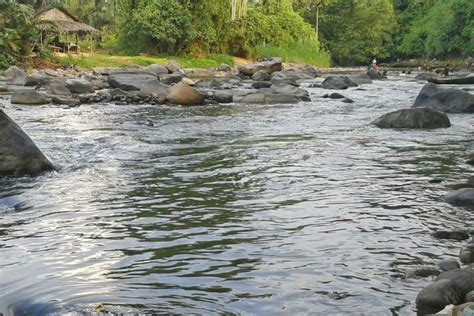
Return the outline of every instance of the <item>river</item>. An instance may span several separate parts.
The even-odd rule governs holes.
[[[434,239],[430,234],[435,230],[474,226],[472,211],[451,206],[442,200],[448,185],[464,181],[473,170],[464,160],[474,148],[474,115],[450,115],[452,128],[429,131],[409,130],[383,130],[369,125],[376,117],[393,110],[410,107],[423,84],[399,76],[386,80],[340,92],[356,102],[352,104],[317,97],[329,92],[318,88],[309,88],[313,102],[279,106],[234,105],[194,107],[94,104],[75,108],[12,106],[7,100],[0,101],[6,113],[22,126],[59,170],[38,177],[0,178],[0,312],[6,315],[54,315],[102,310],[107,312],[205,315],[413,315],[415,295],[432,279],[404,279],[405,272],[421,264],[434,265],[443,259],[456,258],[464,242]]]

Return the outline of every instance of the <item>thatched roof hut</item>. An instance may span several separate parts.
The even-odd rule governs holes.
[[[45,31],[51,31],[55,29],[61,33],[68,34],[74,33],[78,35],[83,35],[100,32],[92,26],[81,22],[75,17],[63,8],[59,7],[48,7],[41,10],[35,15],[35,19],[38,23],[38,28]]]

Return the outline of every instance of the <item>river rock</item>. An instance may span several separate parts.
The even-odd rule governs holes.
[[[430,73],[421,73],[417,75],[416,75],[414,79],[416,80],[425,81],[426,81],[431,78],[433,78],[437,75]]]
[[[28,89],[21,89],[14,91],[14,92],[11,99],[11,103],[14,104],[37,105],[40,105],[49,103],[45,95],[34,90]]]
[[[12,120],[1,110],[0,111],[0,175],[21,175],[28,174],[35,175],[44,171],[53,170],[53,166],[49,160],[44,155],[33,142],[27,134]]]
[[[38,74],[33,74],[26,77],[24,85],[27,86],[33,86],[44,85],[48,83],[55,78],[44,74]]]
[[[474,95],[462,90],[453,88],[446,89],[432,83],[428,83],[422,89],[416,99],[413,107],[426,107],[431,108],[448,113],[474,113]]]
[[[114,89],[109,92],[112,97],[119,96],[129,96],[129,93],[125,91],[118,88],[117,88],[115,89]]]
[[[222,63],[217,67],[216,71],[221,72],[228,72],[228,73],[232,72],[233,68],[229,65],[224,63]]]
[[[457,190],[456,190],[450,193],[445,196],[445,200],[449,203],[454,205],[465,206],[474,206],[474,188],[465,188]]]
[[[330,93],[332,94],[327,94],[323,96],[323,98],[338,99],[343,99],[346,97],[341,94],[337,93]]]
[[[463,264],[469,264],[474,263],[474,243],[470,243],[462,249],[459,256],[460,260]],[[474,289],[474,288],[472,289],[473,291]]]
[[[128,69],[124,70],[118,71],[109,75],[108,80],[109,85],[113,88],[117,88],[121,89],[125,91],[139,91],[143,87],[145,83],[149,81],[157,78],[156,76],[147,71],[137,69],[137,70]]]
[[[21,69],[15,66],[11,66],[4,72],[4,76],[14,85],[24,85],[27,77],[27,74]]]
[[[79,94],[90,93],[94,93],[95,91],[94,86],[88,81],[84,79],[68,79],[70,80],[66,80],[66,87],[73,93]]]
[[[251,87],[255,89],[269,88],[273,85],[272,84],[271,82],[263,81],[257,81],[252,83]]]
[[[371,70],[367,71],[367,76],[372,80],[380,80],[386,78],[381,73],[373,69],[369,69]]]
[[[260,70],[258,71],[252,75],[252,79],[255,81],[269,81],[271,78],[270,74],[267,72],[263,70]]]
[[[437,280],[441,280],[446,279],[453,281],[461,291],[463,298],[468,293],[474,290],[474,269],[470,268],[466,268],[462,269],[459,269],[442,272],[438,277]]]
[[[185,83],[178,83],[170,88],[166,98],[169,102],[173,104],[186,105],[199,105],[203,104],[204,100],[204,96],[199,92]]]
[[[460,288],[456,284],[455,282],[448,279],[443,279],[435,282],[422,289],[417,296],[416,300],[417,314],[420,315],[434,314],[442,310],[447,305],[453,304],[456,305],[462,302],[464,296]]]
[[[231,92],[227,91],[212,91],[214,92],[210,92],[209,95],[210,98],[218,103],[225,104],[234,102],[233,101],[233,95]]]
[[[349,77],[345,76],[329,76],[321,84],[322,88],[327,89],[346,89],[350,87],[354,87],[358,86],[357,83],[353,82]]]
[[[222,87],[222,82],[218,80],[214,79],[207,79],[203,80],[199,80],[195,85],[196,87],[206,89],[218,89]]]
[[[313,79],[314,77],[308,73],[296,71],[290,71],[284,70],[282,71],[274,72],[271,77],[271,81],[274,83],[283,82],[295,82],[299,80],[306,80]]]
[[[162,74],[168,74],[169,72],[168,68],[165,67],[165,66],[154,64],[145,67],[145,70],[157,76],[161,75]]]
[[[9,89],[7,85],[1,84],[0,85],[0,93],[4,93],[9,91]]]
[[[175,60],[169,60],[164,66],[167,70],[168,68],[169,73],[172,73],[177,72],[181,70],[181,66],[179,62]]]
[[[462,230],[456,230],[452,231],[440,230],[442,231],[437,231],[432,234],[435,237],[441,239],[449,239],[456,240],[460,241],[469,239],[470,238],[470,234],[466,231]]]
[[[438,78],[428,78],[427,80],[432,83],[439,84],[474,84],[474,76],[465,76],[467,77],[447,78],[440,79]]]
[[[297,104],[300,100],[296,96],[292,95],[279,94],[269,93],[253,93],[245,96],[238,102],[248,104]]]
[[[421,277],[423,278],[431,276],[437,276],[441,273],[440,272],[437,268],[431,267],[418,267],[420,268],[413,269],[407,272],[406,274],[406,278],[414,278]]]
[[[163,74],[159,76],[160,81],[166,84],[170,85],[172,84],[181,82],[184,77],[184,75],[183,74],[179,72],[174,72],[176,73],[168,74]]]
[[[449,119],[444,113],[434,110],[426,108],[412,108],[410,109],[404,109],[391,112],[381,116],[372,123],[373,124],[380,128],[408,128],[425,129],[446,128],[451,126]]]
[[[310,96],[309,98],[309,93],[307,90],[297,87],[294,86],[290,84],[282,83],[276,83],[271,86],[271,89],[277,94],[291,95],[295,96],[301,100],[302,101],[311,101]]]
[[[281,71],[282,69],[282,62],[281,58],[272,58],[259,62],[245,65],[241,65],[239,68],[239,73],[240,73],[245,76],[251,76],[257,72],[258,71],[263,70],[270,74],[277,71]]]
[[[73,107],[81,105],[81,101],[80,100],[65,96],[51,95],[51,102],[54,104],[64,105],[68,105],[69,107]]]
[[[148,81],[143,85],[143,86],[140,91],[140,93],[144,95],[161,96],[165,96],[168,94],[169,88],[168,86],[162,83],[157,79],[153,79]]]
[[[63,84],[54,82],[49,82],[51,83],[47,83],[44,87],[45,88],[48,95],[62,96],[67,97],[71,97],[72,95],[71,91]]]
[[[370,84],[373,82],[371,78],[365,73],[361,74],[358,74],[350,76],[349,75],[349,79],[358,85],[365,84]]]
[[[456,260],[450,259],[442,261],[438,264],[438,266],[441,270],[442,271],[448,271],[453,270],[461,268],[460,267],[459,263]]]

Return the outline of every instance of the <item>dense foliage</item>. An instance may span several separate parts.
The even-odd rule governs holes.
[[[365,64],[374,57],[384,60],[399,58],[462,58],[474,55],[474,1],[470,0],[16,0],[0,0],[0,66],[24,61],[36,39],[33,11],[47,5],[61,5],[85,22],[102,30],[101,43],[102,49],[117,54],[136,54],[147,53],[152,55],[175,54],[197,57],[205,57],[211,54],[229,54],[242,57],[259,58],[277,54],[289,61],[304,62],[324,65],[328,63],[328,52],[336,65]]]

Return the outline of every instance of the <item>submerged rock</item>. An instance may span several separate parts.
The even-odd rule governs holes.
[[[49,103],[49,101],[46,97],[46,96],[34,90],[28,89],[21,89],[14,91],[14,92],[11,99],[11,103],[14,104],[36,105],[40,105]]]
[[[446,128],[451,126],[449,119],[444,113],[426,108],[412,108],[410,109],[404,109],[385,114],[374,121],[373,124],[380,128],[410,128],[425,129]]]
[[[442,310],[446,306],[452,304],[456,305],[462,302],[464,296],[460,288],[456,284],[455,282],[448,279],[441,279],[429,285],[421,290],[417,296],[416,300],[417,314],[420,315],[434,314]]]
[[[449,239],[461,241],[462,240],[466,240],[470,238],[470,234],[466,231],[462,230],[458,230],[450,231],[440,230],[442,231],[437,231],[432,234],[435,237],[441,239]]]
[[[414,269],[407,272],[406,274],[406,278],[414,278],[421,277],[423,278],[431,276],[437,276],[441,273],[440,272],[437,268],[431,267],[421,267]]]
[[[449,203],[454,205],[465,206],[474,206],[474,188],[464,188],[452,192],[448,194],[445,196],[445,200]]]
[[[246,104],[295,104],[301,101],[300,99],[293,95],[280,94],[268,93],[252,93],[254,94],[249,94],[243,97],[239,102]]]
[[[474,243],[470,243],[461,250],[459,257],[461,262],[465,264],[469,264],[474,263]],[[472,289],[473,291],[474,289],[474,288]]]
[[[446,89],[432,83],[427,83],[422,89],[416,99],[413,107],[424,107],[431,108],[448,113],[474,113],[474,95],[462,90],[453,88]]]
[[[44,171],[53,170],[53,166],[51,163],[38,148],[24,131],[0,109],[0,175],[21,175],[28,174],[35,175]]]

